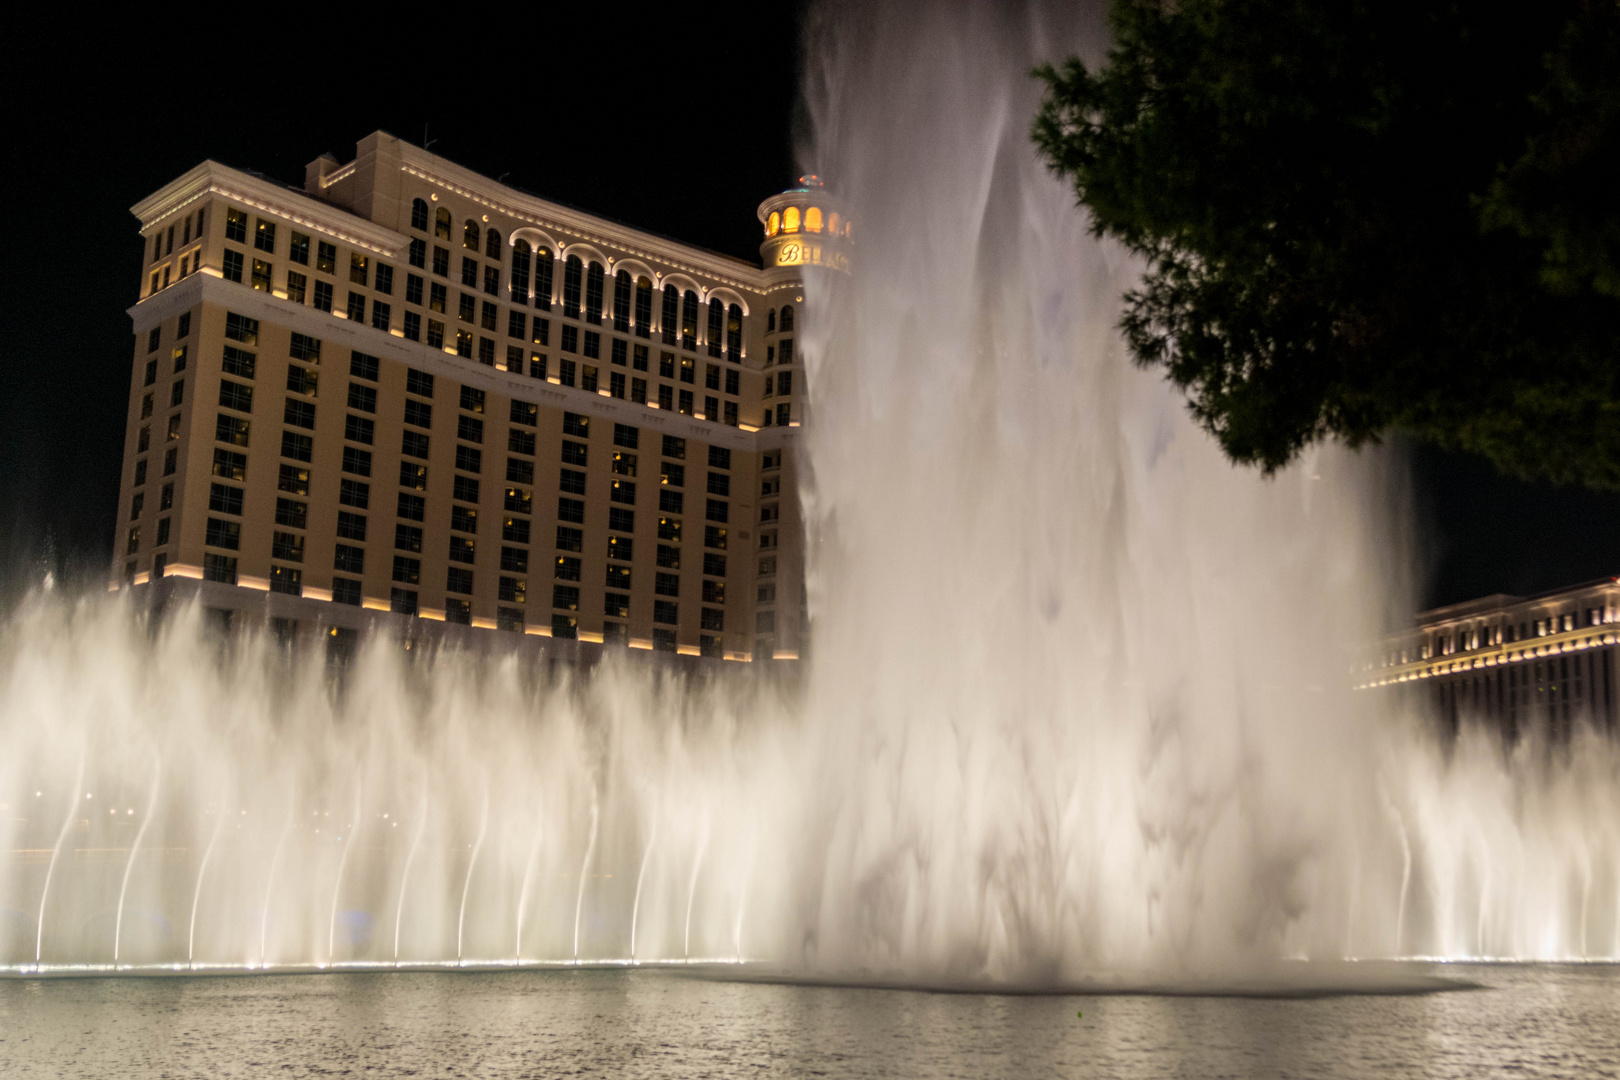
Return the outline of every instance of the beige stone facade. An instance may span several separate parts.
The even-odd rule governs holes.
[[[347,632],[385,623],[414,634],[429,625],[651,649],[737,660],[798,658],[805,649],[804,556],[797,483],[806,384],[801,349],[802,274],[847,269],[847,233],[813,182],[761,205],[766,268],[676,242],[513,190],[380,132],[360,142],[354,162],[314,161],[301,191],[207,161],[135,206],[145,244],[139,301],[130,310],[136,336],[113,586],[145,592],[191,588],[212,607],[260,613],[309,633]],[[780,211],[792,207],[795,229],[784,230]],[[805,241],[784,259],[784,241]]]
[[[1559,735],[1581,720],[1609,731],[1620,731],[1620,578],[1607,578],[1530,597],[1496,595],[1420,613],[1412,630],[1386,637],[1378,653],[1363,663],[1357,683],[1364,689],[1382,689],[1433,710],[1451,728],[1469,719],[1494,723],[1511,735],[1534,731]]]

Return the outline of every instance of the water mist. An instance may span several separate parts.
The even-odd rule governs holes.
[[[35,596],[0,635],[0,963],[15,971],[759,961],[799,977],[1049,985],[1122,975],[1168,985],[1284,960],[1425,955],[1557,958],[1620,956],[1620,759],[1611,743],[1581,732],[1573,748],[1526,743],[1510,751],[1481,731],[1444,746],[1382,696],[1350,689],[1350,663],[1408,599],[1398,460],[1328,447],[1271,479],[1229,466],[1158,374],[1132,368],[1113,328],[1137,266],[1090,235],[1070,193],[1043,170],[1028,139],[1034,62],[1098,49],[1098,28],[1049,11],[820,7],[809,23],[806,166],[823,175],[855,223],[854,275],[813,277],[805,288],[813,653],[793,690],[751,678],[685,678],[618,658],[588,673],[533,671],[510,657],[411,652],[374,640],[337,684],[319,663],[248,634],[224,647],[205,645],[194,611],[153,629],[122,602]]]

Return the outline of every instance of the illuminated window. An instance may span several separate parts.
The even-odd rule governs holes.
[[[840,226],[840,215],[836,212],[832,212],[829,217],[828,222],[828,231],[834,235],[838,234]]]
[[[799,231],[800,219],[800,212],[797,207],[788,207],[785,211],[783,217],[783,230],[788,233],[793,233]]]
[[[687,290],[682,300],[681,325],[681,348],[695,352],[696,347],[699,301],[695,291]]]
[[[707,353],[710,357],[719,358],[722,354],[722,342],[725,330],[725,305],[717,298],[712,298],[709,305],[707,333]]]
[[[435,237],[449,241],[451,233],[451,217],[447,208],[441,207],[436,210],[435,221]]]
[[[739,362],[741,358],[742,324],[742,310],[738,304],[731,304],[728,310],[726,326],[726,354],[728,361]]]
[[[464,225],[464,247],[475,252],[479,251],[481,232],[479,226],[474,220],[468,219]]]
[[[769,216],[766,226],[766,230],[767,236],[774,236],[780,231],[780,217],[779,213],[773,211]]]
[[[806,210],[804,219],[805,229],[810,232],[820,233],[822,229],[822,213],[820,209],[816,207],[811,207]]]
[[[644,276],[637,279],[635,295],[635,335],[645,338],[650,336],[652,317],[652,282]]]

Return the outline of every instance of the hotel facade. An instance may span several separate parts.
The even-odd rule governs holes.
[[[812,178],[760,205],[762,266],[680,243],[524,194],[378,131],[362,141],[348,164],[325,155],[308,165],[302,190],[208,161],[132,207],[145,242],[139,299],[131,309],[135,346],[112,584],[157,603],[195,593],[210,610],[267,619],[278,633],[349,641],[367,628],[454,640],[499,633],[574,653],[618,646],[741,661],[798,658],[805,647],[804,544],[798,496],[806,385],[799,340],[804,274],[848,270],[848,228]]]
[[[1532,733],[1564,738],[1580,720],[1611,733],[1620,733],[1620,578],[1606,578],[1529,597],[1496,595],[1420,613],[1412,630],[1385,638],[1378,654],[1364,662],[1357,681],[1363,689],[1381,689],[1435,714],[1450,730],[1469,720],[1496,725],[1510,738]]]

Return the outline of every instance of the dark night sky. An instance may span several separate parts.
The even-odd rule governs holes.
[[[0,569],[11,582],[50,551],[59,571],[103,574],[112,536],[132,340],[125,309],[135,298],[142,246],[128,206],[207,157],[300,184],[305,163],[326,150],[347,161],[357,139],[379,128],[420,144],[425,124],[435,153],[538,194],[741,257],[757,258],[756,203],[792,181],[799,3],[719,7],[666,6],[667,21],[620,6],[589,18],[559,16],[551,4],[478,30],[424,22],[391,39],[381,37],[382,15],[349,27],[323,17],[321,39],[302,42],[259,26],[158,41],[147,23],[100,26],[100,38],[68,40],[34,13],[12,19],[13,37],[31,48],[4,70],[8,198],[14,253],[7,266],[0,348],[9,390],[0,406]],[[1415,455],[1417,499],[1430,578],[1424,601],[1436,605],[1496,591],[1523,593],[1620,572],[1620,497],[1516,483],[1474,460],[1420,449]]]

